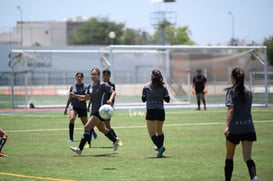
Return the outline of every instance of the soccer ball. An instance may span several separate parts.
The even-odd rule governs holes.
[[[112,107],[113,106],[107,105],[109,104],[106,104],[102,105],[99,109],[99,113],[100,117],[106,120],[110,119],[113,115],[113,111],[114,111]]]

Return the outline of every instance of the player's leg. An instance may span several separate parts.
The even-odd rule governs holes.
[[[244,161],[246,162],[248,169],[251,180],[254,180],[256,176],[256,168],[255,163],[252,159],[252,155],[251,157],[252,151],[252,141],[242,141],[242,149]]]
[[[158,148],[159,148],[158,152],[157,157],[159,157],[159,158],[163,156],[163,152],[165,151],[164,142],[164,138],[163,127],[164,121],[158,120],[156,122],[156,130],[159,144]]]
[[[200,110],[201,98],[201,97],[200,93],[196,93],[197,105],[198,106],[197,110]]]
[[[225,172],[225,181],[230,181],[232,176],[233,168],[233,159],[235,151],[236,146],[237,145],[227,140],[226,141],[226,157],[224,170]]]
[[[83,125],[85,125],[86,124],[88,120],[87,115],[87,110],[85,109],[79,109],[78,112],[78,114],[81,120]],[[89,147],[90,149],[91,147],[91,142],[92,136],[94,129],[91,129],[90,132],[90,137],[88,141]]]
[[[73,142],[74,138],[74,127],[75,121],[77,114],[77,112],[75,110],[71,109],[69,115],[69,137],[68,142]]]
[[[101,121],[98,119],[99,118],[93,115],[92,114],[90,120],[87,120],[89,121],[85,124],[84,129],[85,130],[80,144],[79,146],[80,150],[83,146],[84,148],[85,143],[89,141],[87,140],[90,140],[91,134],[91,130],[95,129],[93,128]]]
[[[83,150],[86,143],[90,138],[90,130],[94,128],[99,121],[99,119],[95,116],[91,115],[91,117],[88,121],[84,126],[84,132],[79,145],[78,147],[71,147],[70,149],[78,154],[81,154],[82,150]]]
[[[85,116],[81,116],[80,118],[83,125],[83,126],[88,122],[88,118]],[[88,142],[89,146],[87,147],[91,148],[92,132],[93,128],[90,132],[90,136]],[[79,114],[79,116],[80,116],[80,115]]]
[[[156,131],[160,142],[160,146],[163,146],[164,141],[164,137],[163,128],[164,121],[158,121],[157,119],[156,124]]]
[[[117,134],[116,133],[112,127],[111,126],[111,119],[103,121],[105,125],[106,128],[110,130],[115,137],[118,138]]]
[[[113,134],[109,129],[105,127],[105,125],[104,121],[99,121],[97,125],[96,125],[99,131],[101,132],[113,142],[113,143],[116,142],[117,139],[116,138]]]
[[[116,133],[114,131],[111,127],[111,125],[110,120],[105,120],[103,121],[104,123],[106,128],[111,131],[114,136],[117,137]]]
[[[123,146],[123,144],[119,137],[117,135],[115,131],[111,126],[111,119],[107,120],[105,120],[103,121],[105,125],[105,126],[111,133],[112,134],[116,137],[117,140],[119,140],[119,146]]]
[[[150,110],[148,109],[146,113],[145,120],[146,118],[147,129],[150,137],[152,141],[156,147],[155,151],[156,149],[157,151],[160,147],[159,142],[157,135],[156,128],[156,122],[155,122],[157,114],[156,116],[156,110]]]
[[[113,142],[114,151],[116,151],[118,149],[119,143],[119,139],[116,138],[110,130],[105,127],[105,125],[104,121],[99,121],[97,125],[96,125],[100,132],[102,132],[107,138]]]
[[[158,152],[157,157],[159,157],[159,158],[163,156],[163,152],[165,152],[164,141],[164,137],[163,126],[165,118],[165,110],[157,110],[157,114],[156,127],[157,136],[159,141],[159,148]]]
[[[3,153],[2,154],[2,150],[8,138],[8,136],[4,130],[0,128],[0,139],[1,137],[0,142],[0,155],[1,157],[8,156],[6,155]]]
[[[151,139],[155,146],[156,146],[157,150],[160,148],[160,145],[158,137],[156,133],[156,121],[154,120],[146,120],[147,127],[148,133]]]
[[[201,95],[200,93],[201,99],[202,101],[204,106],[204,110],[206,110],[206,105],[205,94],[203,92]]]

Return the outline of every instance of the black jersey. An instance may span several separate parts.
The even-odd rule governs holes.
[[[91,109],[91,113],[97,113],[99,110],[100,106],[104,104],[104,100],[105,94],[111,94],[113,90],[113,86],[112,88],[109,84],[103,82],[99,82],[95,85],[92,84],[88,85],[87,95],[88,94],[90,95],[90,99],[92,104]]]
[[[235,89],[231,88],[227,91],[226,95],[226,99],[225,103],[227,107],[232,106],[233,108],[233,115],[230,123],[229,124],[229,129],[230,133],[234,134],[251,133],[255,132],[254,126],[251,113],[252,97],[252,93],[246,88],[245,87],[245,92],[244,101],[241,101],[236,98],[234,98],[234,90]]]
[[[203,93],[203,91],[205,87],[205,85],[207,81],[206,77],[203,75],[198,75],[193,78],[193,83],[195,86],[195,90],[197,94],[199,93]]]
[[[82,83],[83,84],[74,84],[70,87],[69,91],[70,93],[73,92],[74,94],[81,95],[85,95],[87,91],[87,87]],[[86,105],[86,101],[80,101],[76,98],[71,98],[71,106],[77,108],[82,109],[86,109],[87,107]]]
[[[105,92],[103,96],[104,97],[103,104],[107,104],[107,99],[108,101],[111,95],[111,93],[109,93]],[[107,84],[111,86],[114,91],[115,91],[115,84],[109,81],[110,82],[106,82]],[[114,103],[115,100],[112,101],[112,105],[113,107]]]
[[[165,97],[169,97],[169,94],[166,86],[155,86],[151,84],[153,83],[147,83],[144,87],[142,91],[142,97],[145,97],[146,99],[146,108],[149,109],[157,109],[164,110],[164,99]]]

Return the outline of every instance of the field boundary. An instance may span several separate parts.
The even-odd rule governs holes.
[[[63,179],[55,178],[47,177],[33,176],[27,175],[17,174],[4,172],[0,172],[0,175],[2,175],[14,177],[24,178],[35,179],[44,180],[59,181],[74,181],[76,180],[71,180]]]

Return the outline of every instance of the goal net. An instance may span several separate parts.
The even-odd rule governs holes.
[[[203,73],[207,78],[208,93],[206,95],[208,107],[217,106],[224,106],[225,94],[224,89],[231,85],[230,77],[233,67],[241,67],[245,70],[246,78],[245,82],[246,86],[253,91],[253,105],[267,106],[270,92],[267,69],[266,52],[266,47],[262,46],[138,46],[113,45],[106,47],[71,47],[65,50],[59,49],[12,50],[10,63],[12,71],[11,82],[11,101],[13,107],[53,107],[65,106],[69,88],[71,84],[75,83],[75,72],[84,72],[84,84],[90,84],[90,72],[91,68],[97,67],[102,70],[107,68],[112,71],[111,79],[116,85],[117,96],[115,105],[121,108],[137,107],[145,105],[141,101],[141,97],[142,89],[145,83],[150,81],[150,77],[152,69],[160,69],[163,75],[171,97],[171,103],[167,106],[180,107],[192,107],[196,105],[196,101],[195,97],[191,92],[193,78],[196,74],[196,69],[201,69]]]

